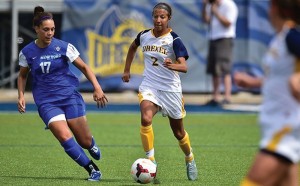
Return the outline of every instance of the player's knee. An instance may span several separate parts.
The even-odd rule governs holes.
[[[173,133],[176,139],[179,140],[183,139],[185,135],[185,132],[183,131],[174,131]]]
[[[152,117],[148,116],[142,116],[141,120],[141,124],[144,126],[148,126],[152,124]]]

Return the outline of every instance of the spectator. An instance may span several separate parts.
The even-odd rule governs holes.
[[[236,36],[236,25],[238,14],[238,10],[236,5],[233,0],[203,0],[203,4],[202,15],[203,19],[209,26],[209,47],[207,61],[207,67],[206,72],[212,76],[212,82],[213,92],[212,99],[206,105],[216,106],[220,104],[229,104],[231,101],[231,90],[232,86],[231,73],[232,60],[233,56],[234,39]],[[220,86],[223,80],[224,87],[224,99],[220,102]]]

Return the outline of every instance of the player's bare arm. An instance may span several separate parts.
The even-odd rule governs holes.
[[[138,47],[135,43],[135,41],[133,41],[129,48],[126,59],[125,65],[124,72],[122,76],[123,83],[124,82],[129,82],[130,78],[130,70],[131,64],[133,60],[136,53]]]
[[[231,24],[231,22],[224,16],[220,14],[218,10],[219,3],[220,2],[216,1],[212,4],[212,8],[211,10],[213,14],[214,15],[215,15],[218,20],[219,18],[219,20],[224,27],[229,27]]]
[[[208,0],[203,0],[202,13],[202,18],[205,23],[210,23],[210,19],[211,19],[209,15],[206,13],[206,9],[208,2]]]
[[[186,61],[184,57],[180,57],[176,60],[178,61],[173,62],[170,58],[167,58],[165,59],[163,64],[164,66],[165,67],[171,70],[172,70],[185,73],[187,72],[187,66]]]
[[[108,100],[103,91],[101,87],[96,78],[96,77],[88,65],[85,64],[83,60],[79,57],[78,58],[77,57],[73,63],[85,76],[92,84],[94,88],[94,90],[93,97],[95,102],[96,100],[98,108],[101,106],[102,109],[106,104],[108,101]]]
[[[24,93],[27,80],[27,76],[29,71],[29,68],[27,67],[20,67],[20,70],[18,78],[18,111],[21,113],[25,113],[26,109],[25,111],[25,104],[26,104],[25,102]]]
[[[290,85],[292,95],[293,95],[298,102],[300,102],[300,73],[296,73],[292,75],[291,76],[289,80],[289,87]]]
[[[244,88],[258,88],[262,86],[263,80],[262,78],[253,77],[247,74],[248,73],[240,72],[236,72],[234,75],[234,81],[236,84],[237,85]]]

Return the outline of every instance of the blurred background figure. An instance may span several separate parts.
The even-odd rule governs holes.
[[[239,72],[235,73],[234,78],[236,84],[242,87],[250,88],[262,86],[263,100],[259,118],[261,129],[260,149],[247,175],[240,185],[245,186],[253,186],[257,185],[270,186],[278,185],[285,186],[299,186],[299,180],[298,165],[300,158],[300,68],[299,70],[300,60],[300,4],[300,0],[271,0],[269,10],[270,21],[274,28],[276,34],[270,44],[269,49],[262,60],[265,71],[265,78],[256,78],[245,73]]]
[[[206,105],[216,106],[220,104],[229,104],[231,100],[231,90],[232,86],[231,73],[232,60],[233,56],[234,39],[236,36],[236,23],[238,16],[238,10],[236,5],[233,0],[203,0],[202,19],[208,24],[209,34],[209,48],[207,58],[207,66],[206,73],[212,76],[212,88],[213,86],[212,99]],[[224,87],[224,99],[220,101],[220,86],[223,80]]]

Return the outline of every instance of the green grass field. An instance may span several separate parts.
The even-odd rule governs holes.
[[[145,156],[140,142],[139,129],[140,117],[139,113],[133,114],[113,113],[88,113],[88,121],[94,137],[101,149],[103,158],[95,163],[99,165],[103,176],[101,182],[89,182],[85,180],[88,176],[85,170],[79,166],[65,154],[63,149],[57,141],[48,130],[44,130],[44,125],[36,112],[23,114],[15,113],[0,113],[0,185],[97,185],[140,185],[132,180],[130,173],[131,164],[138,158]],[[222,186],[227,185],[231,186],[238,185],[248,169],[256,152],[259,138],[259,131],[256,114],[188,114],[184,121],[185,128],[189,133],[199,173],[198,181],[192,182],[187,180],[185,167],[184,156],[178,145],[177,141],[173,135],[168,123],[168,119],[156,114],[153,124],[155,136],[155,145],[156,159],[158,163],[158,178],[162,185],[185,185]]]

